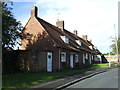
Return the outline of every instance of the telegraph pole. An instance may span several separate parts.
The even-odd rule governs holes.
[[[110,56],[110,50],[109,53],[109,67],[111,67]]]
[[[116,48],[116,52],[118,63],[119,61],[119,59],[118,54],[119,56],[118,51],[118,36],[116,34],[116,28],[114,23],[114,25],[115,37],[115,42]]]

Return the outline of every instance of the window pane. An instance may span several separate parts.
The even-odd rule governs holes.
[[[61,52],[61,62],[66,62],[66,53],[65,52]]]
[[[61,36],[61,38],[65,43],[69,44],[69,38],[65,36]]]
[[[78,55],[75,55],[75,61],[78,62]]]

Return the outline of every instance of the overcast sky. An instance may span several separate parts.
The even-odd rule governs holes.
[[[118,4],[119,0],[31,0],[33,2],[29,2],[31,1],[29,0],[23,0],[27,2],[21,2],[21,0],[17,0],[20,2],[14,2],[13,5],[13,12],[15,16],[15,18],[19,20],[23,25],[24,26],[28,20],[30,16],[30,11],[32,6],[37,6],[38,8],[38,16],[48,22],[54,25],[56,25],[56,23],[57,19],[62,20],[64,20],[65,24],[65,29],[69,31],[73,32],[73,30],[77,30],[78,32],[78,36],[87,35],[88,35],[88,40],[92,39],[93,44],[103,53],[106,53],[110,51],[109,47],[111,43],[111,39],[110,37],[115,35],[115,30],[117,34],[118,26]],[[116,28],[114,31],[114,23]],[[13,1],[15,0],[11,0]]]

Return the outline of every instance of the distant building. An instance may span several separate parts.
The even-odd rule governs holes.
[[[120,55],[105,55],[106,60],[107,58],[108,63],[109,61],[114,62],[120,62],[117,60],[120,60]]]

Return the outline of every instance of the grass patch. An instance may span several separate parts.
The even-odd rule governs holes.
[[[45,72],[33,73],[28,72],[24,73],[17,73],[13,74],[3,75],[2,80],[3,78],[3,85],[2,87],[7,89],[8,88],[12,88],[10,89],[14,88],[18,88],[27,86],[35,84],[42,82],[46,82],[54,79],[60,78],[64,76],[70,75],[74,73],[83,72],[93,69],[103,68],[107,68],[108,67],[108,63],[104,64],[96,64],[89,66],[85,67],[87,66],[85,66],[78,68],[66,70],[61,70],[63,71],[49,73]]]
[[[101,64],[93,64],[90,69],[94,69],[103,68],[108,68],[109,67],[109,63],[105,63]]]

